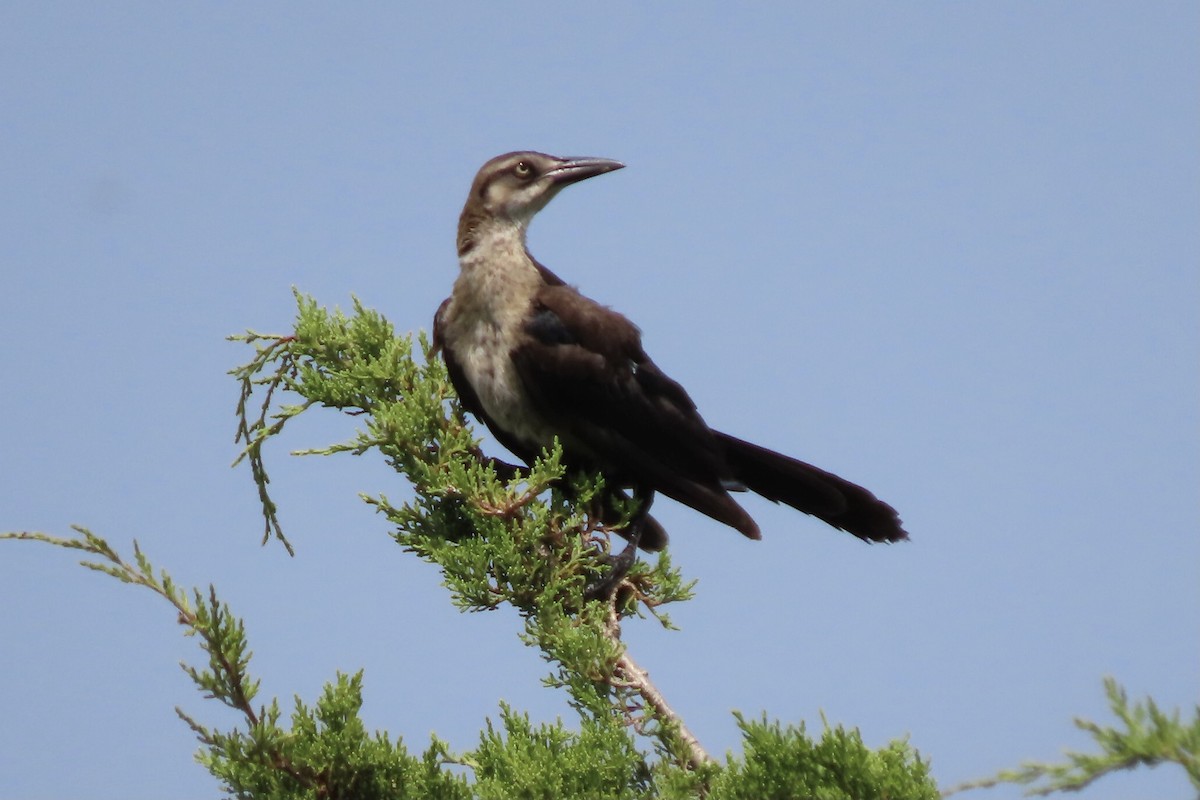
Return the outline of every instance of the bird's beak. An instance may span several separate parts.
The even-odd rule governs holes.
[[[625,165],[617,161],[603,158],[581,157],[577,158],[567,158],[545,174],[558,186],[565,186],[592,177],[623,168]]]

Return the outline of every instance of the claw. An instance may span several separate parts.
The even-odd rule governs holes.
[[[625,528],[620,532],[629,542],[617,556],[605,555],[601,558],[609,567],[608,573],[589,584],[584,591],[584,600],[608,599],[636,562],[637,551],[646,518],[654,497],[653,490],[645,491],[638,489],[635,493],[635,499],[639,501],[638,510]]]

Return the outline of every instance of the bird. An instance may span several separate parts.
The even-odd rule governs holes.
[[[863,487],[807,463],[708,427],[685,388],[663,372],[645,352],[640,329],[622,314],[585,296],[529,254],[525,236],[532,220],[564,187],[625,167],[608,158],[554,156],[532,150],[502,154],[486,162],[474,178],[456,230],[459,272],[451,293],[435,313],[433,342],[464,409],[480,419],[502,445],[528,465],[559,440],[564,464],[570,471],[603,475],[606,495],[596,512],[603,522],[617,522],[630,490],[639,507],[621,532],[633,546],[652,553],[665,547],[669,537],[661,524],[646,512],[659,493],[731,527],[750,539],[761,539],[760,527],[731,494],[748,491],[794,508],[867,542],[896,542],[908,538],[896,510]]]

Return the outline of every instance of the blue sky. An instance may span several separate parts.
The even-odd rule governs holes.
[[[231,469],[236,385],[224,374],[249,354],[222,337],[246,328],[285,332],[293,315],[291,286],[345,308],[353,294],[406,330],[426,328],[455,277],[454,226],[472,176],[489,156],[519,148],[621,159],[629,168],[567,190],[534,224],[529,245],[544,264],[639,323],[654,360],[689,389],[712,426],[773,446],[861,482],[901,510],[913,542],[871,548],[787,509],[749,499],[765,538],[756,544],[666,499],[656,505],[684,574],[699,579],[698,599],[673,613],[681,632],[627,625],[630,648],[711,753],[740,746],[731,712],[858,726],[872,745],[907,734],[945,786],[1085,744],[1071,717],[1107,718],[1100,681],[1107,673],[1169,707],[1197,704],[1200,672],[1200,6],[1184,2],[701,4],[509,5],[60,3],[11,5],[0,14],[1,195],[0,314],[0,527],[62,533],[81,522],[127,551],[133,537],[183,584],[213,584],[247,623],[264,697],[314,699],[336,670],[366,670],[366,722],[423,749],[431,731],[466,749],[502,699],[542,720],[571,713],[560,696],[538,685],[547,665],[516,641],[515,613],[461,615],[451,609],[434,570],[397,549],[357,492],[400,494],[400,481],[378,458],[294,459],[286,451],[348,439],[355,422],[326,412],[303,421],[268,457],[295,558],[258,545],[259,513],[248,473]],[[198,697],[175,663],[200,655],[161,601],[75,567],[69,554],[8,542],[0,563],[0,798],[191,798],[215,794],[175,705],[214,725],[235,721]],[[1086,797],[1192,797],[1181,770],[1168,768],[1099,783]]]

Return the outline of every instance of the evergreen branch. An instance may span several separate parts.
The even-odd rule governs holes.
[[[103,560],[79,562],[84,567],[107,574],[123,582],[144,587],[168,601],[177,610],[177,622],[188,630],[186,635],[199,635],[202,649],[209,655],[209,670],[201,670],[182,662],[181,668],[206,695],[243,714],[251,726],[259,725],[260,717],[251,704],[260,683],[250,679],[246,671],[250,656],[246,644],[244,626],[217,597],[215,587],[209,586],[207,597],[198,590],[193,590],[193,601],[189,601],[187,593],[177,586],[165,569],[156,576],[152,565],[134,540],[134,565],[127,562],[102,538],[82,526],[71,526],[79,536],[72,539],[57,537],[38,532],[0,533],[0,539],[39,541],[64,548],[81,550]]]
[[[248,674],[250,655],[242,621],[218,598],[212,585],[206,593],[182,590],[165,571],[156,571],[135,541],[133,562],[126,561],[103,539],[76,525],[76,538],[61,538],[38,532],[0,533],[0,539],[35,541],[81,551],[97,559],[81,561],[83,566],[148,589],[170,602],[188,636],[196,635],[209,658],[208,669],[199,669],[182,662],[180,666],[206,698],[215,699],[242,715],[248,732],[223,733],[209,729],[177,707],[176,712],[208,750],[198,757],[235,797],[355,799],[395,797],[396,786],[412,788],[413,794],[404,797],[434,797],[467,800],[470,796],[463,778],[435,769],[435,758],[445,755],[445,746],[435,740],[422,761],[409,756],[400,744],[392,745],[385,736],[367,737],[357,713],[361,705],[361,676],[339,676],[336,684],[326,686],[324,695],[312,711],[298,701],[291,732],[280,729],[278,703],[256,708],[252,703],[260,684]]]
[[[1200,791],[1200,706],[1196,706],[1196,718],[1188,725],[1182,724],[1178,709],[1169,714],[1161,711],[1151,697],[1130,705],[1126,690],[1112,677],[1105,677],[1104,685],[1110,708],[1122,724],[1121,728],[1104,726],[1080,717],[1073,720],[1076,727],[1090,734],[1100,749],[1099,755],[1067,750],[1065,763],[1026,762],[1016,769],[1002,771],[991,778],[960,784],[944,792],[944,796],[970,789],[987,788],[1004,783],[1029,786],[1041,780],[1044,784],[1027,789],[1027,795],[1046,795],[1060,791],[1079,791],[1109,773],[1143,767],[1175,762],[1185,769],[1193,785]]]
[[[277,507],[270,496],[267,487],[270,481],[262,455],[262,446],[268,439],[281,433],[287,421],[307,409],[312,402],[293,407],[285,407],[272,416],[271,412],[276,391],[281,387],[290,388],[297,371],[296,359],[291,347],[296,337],[292,335],[266,335],[247,330],[245,334],[228,337],[231,340],[256,344],[256,355],[251,361],[232,370],[240,385],[240,393],[236,409],[238,422],[234,441],[245,445],[234,461],[233,466],[247,459],[258,492],[264,519],[263,545],[273,536],[282,543],[290,555],[295,555],[292,546],[284,534],[278,518]],[[251,419],[246,409],[258,386],[266,386],[263,398],[257,409],[257,416]],[[263,377],[261,376],[274,363],[274,369]]]
[[[199,635],[201,647],[209,656],[209,668],[204,671],[182,662],[181,668],[204,694],[241,713],[252,728],[261,726],[261,717],[251,703],[260,683],[249,678],[247,671],[250,655],[246,644],[244,626],[216,596],[215,587],[210,585],[207,598],[198,590],[193,590],[193,602],[189,601],[187,593],[176,585],[167,572],[161,570],[156,577],[152,564],[134,541],[134,564],[125,561],[103,538],[80,526],[71,526],[79,536],[73,539],[57,537],[38,532],[0,533],[0,539],[38,541],[64,548],[80,550],[102,560],[80,562],[84,567],[107,574],[123,582],[144,587],[168,601],[176,610],[178,623],[187,629],[186,635]],[[180,712],[204,744],[214,745],[218,738]],[[287,772],[287,760],[280,753],[271,753],[269,757]]]
[[[625,707],[630,715],[640,710],[649,710],[649,720],[658,723],[659,741],[663,748],[673,755],[677,764],[691,770],[696,770],[707,764],[715,763],[703,748],[698,739],[686,726],[680,716],[670,707],[662,693],[650,679],[649,673],[637,664],[626,648],[622,647],[613,671],[612,682],[614,688],[632,690],[640,697],[640,704]],[[606,630],[607,635],[615,642],[620,642],[620,617],[616,610],[614,597]],[[632,723],[640,733],[646,733],[647,729],[643,720]]]

